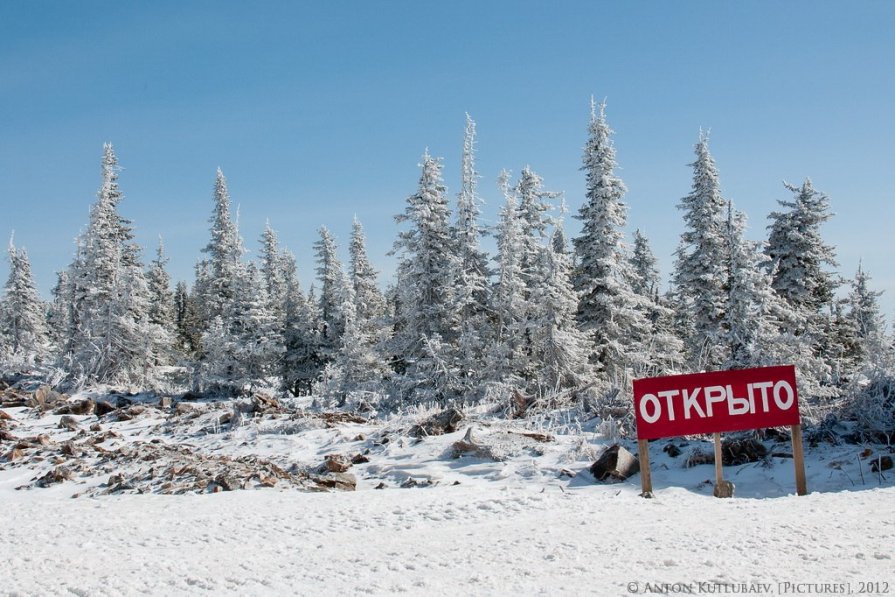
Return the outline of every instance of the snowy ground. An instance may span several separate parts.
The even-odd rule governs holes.
[[[23,407],[3,409],[14,418],[8,431],[18,437],[47,434],[49,444],[11,462],[0,457],[0,594],[65,594],[96,595],[197,593],[262,594],[576,594],[611,595],[751,592],[755,594],[895,594],[894,471],[871,473],[869,461],[889,447],[822,444],[808,452],[809,497],[794,497],[792,460],[784,457],[724,469],[726,477],[736,482],[737,497],[729,501],[711,497],[713,466],[683,467],[685,455],[705,445],[678,441],[684,453],[674,459],[663,451],[664,441],[651,444],[656,499],[639,498],[639,475],[618,484],[597,484],[586,470],[607,442],[593,431],[557,433],[544,443],[519,434],[532,431],[530,423],[467,419],[453,433],[417,440],[408,435],[412,420],[345,422],[327,426],[292,414],[269,414],[231,425],[209,426],[229,405],[197,405],[198,414],[153,408],[121,422],[114,414],[78,416],[79,432],[58,428],[60,416]],[[134,487],[160,487],[137,482],[157,463],[102,455],[153,442],[190,447],[203,456],[263,457],[296,474],[317,469],[326,454],[367,455],[349,470],[357,479],[357,492],[302,491],[281,480],[272,489],[168,495],[109,492],[111,474],[134,480]],[[498,460],[467,455],[453,459],[452,446],[470,426]],[[77,456],[54,455],[58,446],[90,440],[89,427],[98,424],[103,434],[113,430],[100,453],[74,451]],[[33,482],[55,466],[71,466],[76,459],[84,466],[69,480],[40,489]],[[772,452],[785,453],[787,445],[767,443]]]

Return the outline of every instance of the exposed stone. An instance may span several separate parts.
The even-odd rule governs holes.
[[[105,415],[115,410],[117,408],[107,401],[101,400],[97,400],[95,406],[95,414],[100,417]]]
[[[753,438],[730,438],[722,441],[722,463],[726,466],[732,466],[761,461],[767,456],[767,450],[761,442]]]
[[[327,473],[329,474],[318,476],[313,478],[314,482],[323,487],[345,491],[354,491],[356,488],[356,477],[349,473]]]
[[[455,408],[451,407],[433,415],[420,424],[413,427],[410,431],[410,435],[417,437],[421,437],[446,434],[455,432],[457,429],[457,424],[463,420],[464,416],[462,412]]]
[[[69,415],[63,415],[60,419],[58,423],[57,427],[67,429],[71,431],[76,431],[80,428],[77,420],[73,417]]]
[[[352,457],[351,462],[356,465],[361,464],[368,463],[370,459],[366,456],[361,454],[357,454]]]
[[[889,470],[893,468],[893,458],[890,456],[881,456],[876,458],[871,461],[871,472],[879,472]]]
[[[76,402],[64,404],[53,411],[54,414],[73,415],[86,415],[93,414],[96,404],[93,400],[87,399],[76,401]]]
[[[347,471],[352,465],[352,463],[347,456],[340,454],[330,454],[325,456],[324,465],[325,470],[335,473],[342,473]]]
[[[673,443],[667,443],[663,448],[663,452],[667,453],[670,457],[675,458],[679,456],[682,453],[679,447]]]
[[[596,480],[601,481],[622,481],[639,472],[639,461],[633,454],[618,444],[606,448],[594,464],[590,467],[590,471]]]
[[[0,420],[6,420],[10,421],[15,419],[11,416],[11,415],[6,412],[2,410],[0,410]]]

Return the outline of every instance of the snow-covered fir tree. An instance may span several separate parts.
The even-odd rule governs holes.
[[[204,388],[239,393],[270,385],[280,377],[285,349],[281,330],[275,316],[270,311],[269,302],[260,273],[254,264],[240,265],[235,277],[237,284],[231,287],[232,299],[227,303],[223,314],[213,320],[212,324],[203,336],[202,341],[206,356],[200,370],[201,374],[199,385]]]
[[[527,288],[522,266],[522,229],[516,196],[510,188],[508,181],[509,174],[503,171],[500,180],[506,200],[501,212],[497,230],[497,270],[498,278],[492,294],[492,304],[491,309],[494,314],[496,325],[495,335],[488,350],[488,369],[493,380],[514,384],[521,384],[531,371],[524,335],[524,322],[528,319],[530,303],[526,297]]]
[[[693,330],[685,340],[691,367],[697,369],[710,369],[719,367],[727,357],[724,338],[723,324],[727,299],[726,258],[725,253],[726,201],[722,198],[716,165],[709,152],[707,135],[702,132],[695,148],[697,158],[693,164],[693,180],[691,192],[681,200],[678,206],[684,213],[685,230],[676,253],[675,284],[680,301],[676,308],[685,310]]]
[[[155,258],[150,264],[147,279],[150,297],[150,303],[149,318],[151,322],[160,326],[164,329],[173,332],[175,325],[174,298],[170,286],[170,277],[165,267],[169,260],[165,256],[163,241],[160,236]]]
[[[150,299],[148,287],[140,259],[140,250],[134,241],[130,223],[119,215],[117,208],[122,197],[118,184],[118,163],[111,144],[105,144],[102,162],[102,183],[96,203],[92,207],[89,225],[78,241],[78,252],[68,274],[69,296],[71,303],[70,325],[63,362],[74,384],[91,382],[142,385],[146,383],[153,367],[158,361],[157,348],[165,342],[163,329],[149,320]]]
[[[12,363],[27,364],[38,363],[46,359],[49,352],[49,332],[46,319],[47,309],[40,297],[35,285],[27,252],[24,248],[16,248],[11,237],[8,250],[10,270],[8,278],[0,304],[0,357]]]
[[[295,395],[309,393],[324,364],[321,342],[321,328],[320,317],[316,299],[312,290],[308,298],[304,295],[299,281],[295,257],[287,251],[284,256],[286,286],[284,343],[285,347],[282,376],[285,388]]]
[[[239,283],[238,276],[242,269],[241,259],[245,251],[236,223],[231,216],[231,200],[223,172],[218,168],[216,175],[213,198],[214,208],[210,221],[211,238],[203,251],[208,257],[197,265],[196,280],[194,291],[204,328],[217,317],[222,316],[235,296],[235,288]]]
[[[378,273],[371,264],[366,250],[366,239],[361,222],[355,216],[352,226],[352,233],[349,248],[349,260],[350,282],[353,291],[355,310],[355,326],[359,326],[378,341],[384,340],[386,301],[378,286]]]
[[[331,359],[339,348],[345,323],[341,308],[343,295],[341,286],[344,280],[342,264],[337,255],[337,249],[334,237],[325,226],[321,226],[319,230],[320,237],[314,244],[317,267],[316,272],[320,286],[320,295],[318,301],[318,307],[320,315],[321,329],[320,340],[322,344],[323,356],[325,360]]]
[[[451,233],[450,214],[442,173],[441,162],[426,152],[423,157],[418,191],[408,197],[405,212],[395,217],[397,223],[409,225],[401,231],[394,245],[393,253],[401,256],[398,268],[399,309],[396,318],[396,333],[391,345],[398,369],[404,371],[401,382],[404,395],[418,399],[445,399],[458,390],[454,383],[457,373],[451,365],[453,359],[449,345],[456,338],[457,319],[454,311],[453,274],[456,270],[456,253]]]
[[[592,349],[589,336],[578,327],[576,317],[578,298],[572,284],[572,270],[568,254],[555,250],[551,242],[541,246],[541,254],[531,297],[531,306],[533,361],[536,365],[535,382],[539,393],[556,393],[565,388],[579,386],[591,380],[593,373],[589,360]],[[553,236],[562,235],[561,228],[557,228]]]
[[[617,165],[610,129],[605,119],[605,103],[601,104],[598,112],[592,99],[588,139],[584,149],[582,169],[586,175],[586,197],[577,217],[582,221],[582,233],[573,240],[577,258],[577,268],[574,279],[579,298],[578,319],[583,330],[590,335],[594,352],[590,359],[613,383],[624,386],[632,371],[642,371],[647,363],[643,348],[649,333],[649,323],[645,318],[645,299],[630,289],[629,263],[622,240],[628,206],[621,200],[627,190],[623,182],[615,173]]]
[[[478,193],[478,175],[475,165],[476,124],[467,113],[461,164],[461,187],[457,202],[457,217],[453,232],[457,250],[457,270],[454,276],[454,295],[459,322],[459,336],[457,342],[457,363],[467,394],[477,390],[485,376],[484,363],[485,351],[491,340],[493,326],[489,306],[490,298],[489,271],[486,254],[479,246],[484,232],[479,222],[481,199]]]
[[[860,264],[851,285],[851,289],[847,301],[849,309],[846,316],[851,323],[857,340],[857,347],[856,361],[863,363],[879,363],[886,351],[885,320],[879,308],[878,298],[882,295],[882,291],[875,291],[870,288],[870,277]]]
[[[675,319],[676,311],[668,306],[668,298],[659,294],[660,278],[656,259],[647,238],[639,229],[634,232],[634,246],[630,255],[629,282],[631,291],[639,296],[638,304],[649,324],[649,330],[642,345],[642,349],[645,356],[646,367],[640,374],[646,376],[670,374],[681,371],[683,343],[675,330]]]
[[[779,200],[779,204],[787,210],[770,213],[769,238],[766,251],[771,260],[770,264],[773,274],[773,289],[794,308],[803,314],[813,316],[829,305],[839,283],[835,273],[826,269],[837,267],[834,248],[823,241],[820,231],[821,225],[832,217],[829,200],[826,195],[814,189],[809,178],[799,187],[784,182],[786,188],[795,195],[792,201]]]
[[[286,258],[284,252],[280,249],[278,235],[270,226],[268,221],[261,236],[260,271],[269,302],[269,309],[281,326],[285,326],[285,307],[288,290]]]
[[[173,297],[175,326],[175,347],[182,353],[191,357],[196,357],[201,347],[202,328],[199,311],[194,297],[190,292],[186,282],[180,281],[176,284]]]

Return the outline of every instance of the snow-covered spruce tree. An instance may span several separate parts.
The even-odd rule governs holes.
[[[396,332],[391,345],[397,370],[404,372],[397,382],[403,397],[413,400],[447,400],[455,396],[459,389],[450,346],[456,340],[457,318],[454,311],[453,274],[456,270],[456,252],[451,233],[449,208],[442,176],[442,163],[429,155],[427,150],[423,157],[418,191],[408,197],[405,211],[395,217],[397,224],[408,224],[408,228],[400,231],[392,252],[400,256],[398,271],[399,308],[395,324]]]
[[[337,256],[337,249],[334,237],[324,225],[319,230],[320,238],[314,244],[317,265],[316,272],[320,285],[320,294],[318,306],[322,328],[320,338],[324,360],[330,360],[338,350],[341,342],[341,337],[344,330],[344,317],[341,310],[342,304],[342,291],[341,286],[344,280],[342,263]]]
[[[16,249],[11,237],[8,250],[10,266],[9,275],[0,304],[0,344],[6,347],[7,355],[3,358],[11,364],[30,364],[39,363],[47,358],[49,351],[49,333],[46,320],[46,307],[40,297],[35,285],[27,253],[24,248]],[[0,357],[3,357],[4,348],[0,345]]]
[[[685,230],[676,253],[674,280],[680,301],[676,308],[688,311],[686,318],[692,323],[692,334],[684,340],[692,369],[717,369],[727,357],[723,326],[727,298],[726,259],[725,253],[726,201],[722,198],[716,165],[709,152],[707,135],[701,132],[699,140],[695,147],[696,161],[691,164],[693,168],[692,191],[683,198],[678,206],[684,213]]]
[[[339,350],[332,364],[324,375],[328,393],[337,397],[340,405],[345,405],[349,398],[355,407],[362,402],[368,402],[366,397],[381,392],[383,382],[389,373],[388,363],[381,357],[377,350],[378,339],[371,331],[363,325],[363,321],[357,316],[359,304],[351,281],[346,277],[339,286],[342,302],[341,311],[344,318],[345,326]]]
[[[233,299],[242,265],[241,260],[245,250],[237,225],[231,217],[231,200],[224,175],[220,168],[217,170],[214,191],[214,210],[210,220],[211,238],[203,251],[208,257],[197,265],[196,282],[194,292],[204,327],[208,325],[217,317],[222,316],[225,310]]]
[[[379,274],[372,265],[367,254],[365,235],[360,221],[355,217],[353,221],[351,239],[349,247],[349,260],[350,282],[353,290],[355,310],[355,326],[359,326],[377,342],[385,341],[385,326],[386,304],[385,298],[379,289],[377,279]]]
[[[314,382],[319,376],[324,364],[321,343],[321,326],[317,302],[312,290],[309,297],[305,297],[298,279],[295,257],[287,251],[284,257],[287,290],[285,304],[285,329],[284,334],[285,350],[282,375],[284,387],[295,396],[310,392]]]
[[[48,306],[47,315],[47,322],[51,345],[57,350],[61,349],[67,336],[66,332],[69,326],[68,318],[71,312],[72,306],[68,299],[69,297],[68,271],[64,270],[57,273],[57,282],[51,290],[52,300]]]
[[[489,308],[490,298],[489,271],[486,253],[479,247],[483,231],[479,222],[481,199],[478,193],[478,183],[479,175],[475,168],[476,125],[467,113],[461,164],[461,187],[457,202],[457,218],[453,234],[457,249],[457,270],[453,276],[455,308],[459,318],[459,336],[457,342],[457,363],[465,394],[469,397],[479,391],[486,374],[484,359],[485,351],[493,336],[493,323]]]
[[[147,275],[147,280],[150,297],[150,303],[149,318],[151,322],[160,326],[164,329],[173,332],[175,328],[174,298],[170,286],[170,277],[165,268],[169,260],[165,256],[163,241],[160,236],[155,259],[151,262]]]
[[[626,190],[624,183],[614,172],[617,165],[610,129],[605,119],[605,103],[601,104],[598,112],[592,99],[588,139],[584,149],[582,169],[586,175],[586,197],[577,217],[582,223],[582,234],[573,240],[577,258],[577,269],[574,276],[575,288],[579,296],[578,319],[582,329],[590,335],[594,351],[590,360],[615,385],[625,388],[632,373],[644,371],[647,363],[644,348],[650,329],[645,316],[646,304],[644,298],[630,289],[629,263],[623,242],[623,229],[626,223],[627,206],[622,200]]]
[[[881,291],[873,291],[869,285],[870,278],[860,264],[851,285],[851,290],[847,300],[849,308],[847,315],[855,332],[857,343],[856,361],[865,364],[876,364],[881,362],[887,350],[885,334],[885,320],[879,309],[878,298],[882,295]]]
[[[681,372],[683,343],[675,331],[675,311],[668,306],[667,298],[659,295],[660,278],[656,259],[647,238],[639,229],[634,232],[634,244],[630,259],[630,289],[640,297],[644,315],[649,323],[650,330],[643,345],[647,366],[640,374],[652,376]]]
[[[215,319],[201,339],[207,355],[202,363],[200,384],[203,388],[236,393],[249,392],[258,387],[270,386],[281,375],[284,346],[281,330],[275,317],[269,309],[269,302],[260,273],[253,263],[246,266],[240,265],[235,277],[237,284],[230,287],[234,295],[226,305],[224,313]]]
[[[173,298],[174,306],[175,330],[175,348],[187,356],[193,358],[197,356],[201,347],[201,324],[199,311],[194,298],[189,291],[187,284],[180,280],[176,285]]]
[[[526,350],[523,323],[528,319],[530,303],[526,297],[526,281],[523,276],[522,261],[522,229],[516,197],[508,185],[508,173],[503,171],[500,178],[506,201],[501,213],[497,229],[497,281],[492,293],[491,311],[494,315],[496,324],[495,335],[488,350],[487,362],[489,374],[493,380],[521,386],[532,373],[531,363]]]
[[[830,203],[826,195],[814,189],[810,180],[806,179],[800,188],[784,182],[785,187],[795,195],[792,201],[778,201],[787,211],[772,212],[769,217],[771,221],[769,239],[766,251],[771,260],[773,287],[792,307],[812,320],[831,302],[839,282],[835,274],[824,268],[837,266],[833,247],[824,243],[820,234],[820,226],[833,216],[829,212]],[[809,327],[817,322],[808,320]],[[814,331],[806,328],[807,333]]]
[[[272,314],[277,320],[281,327],[285,327],[285,304],[288,291],[287,272],[288,266],[284,252],[280,249],[277,233],[271,228],[268,221],[261,237],[260,272],[269,302],[269,308]]]
[[[520,264],[528,291],[532,289],[532,280],[541,256],[541,246],[548,241],[548,228],[554,222],[548,214],[552,207],[549,201],[561,197],[561,193],[543,190],[543,179],[528,166],[522,169],[519,180],[513,190],[517,198],[520,229],[520,243],[521,257]]]
[[[89,226],[78,241],[78,252],[68,276],[73,313],[63,361],[69,374],[69,380],[76,385],[87,383],[109,383],[142,386],[151,378],[151,367],[158,362],[158,347],[164,344],[165,330],[149,320],[149,291],[140,257],[140,248],[134,242],[130,223],[118,214],[117,207],[122,197],[117,181],[119,168],[111,144],[105,144],[102,162],[102,183],[96,203],[92,206]]]
[[[571,283],[572,270],[568,255],[555,250],[552,242],[541,246],[541,253],[531,297],[532,343],[535,368],[535,382],[540,394],[554,394],[565,388],[579,386],[592,380],[593,370],[588,360],[592,350],[589,336],[578,327],[576,317],[578,298]],[[561,234],[561,228],[557,228],[553,236]]]

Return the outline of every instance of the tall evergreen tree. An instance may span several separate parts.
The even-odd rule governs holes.
[[[130,223],[119,215],[117,208],[122,197],[118,184],[118,163],[111,145],[106,143],[102,163],[102,183],[97,200],[91,210],[90,223],[78,242],[78,253],[68,275],[71,308],[69,336],[64,357],[71,379],[77,383],[86,382],[144,384],[149,377],[151,367],[158,361],[157,348],[163,341],[164,330],[149,320],[149,290],[140,260],[140,250],[134,241]]]
[[[310,392],[314,382],[318,377],[323,366],[324,359],[322,354],[320,317],[316,299],[313,295],[313,289],[308,297],[304,295],[298,278],[295,257],[287,252],[284,257],[286,286],[285,317],[286,322],[284,335],[285,349],[282,375],[285,388],[296,396]]]
[[[848,298],[849,309],[847,315],[855,332],[857,340],[857,361],[868,363],[879,363],[886,351],[885,320],[879,308],[878,299],[883,292],[872,290],[869,285],[870,277],[859,264]]]
[[[623,384],[634,368],[639,372],[645,365],[644,343],[649,332],[649,324],[645,317],[645,299],[630,289],[630,267],[623,242],[623,229],[626,224],[627,205],[621,200],[627,190],[622,180],[614,174],[617,164],[610,130],[605,117],[605,103],[601,104],[598,112],[592,99],[588,139],[584,149],[582,169],[586,175],[586,197],[577,217],[582,221],[582,234],[573,240],[577,258],[575,286],[579,296],[578,317],[582,329],[591,336],[593,349],[592,362],[617,384]]]
[[[222,316],[235,296],[236,288],[240,283],[238,276],[244,270],[241,261],[244,251],[244,244],[239,234],[238,227],[231,216],[231,200],[223,172],[218,168],[214,188],[214,210],[210,219],[211,229],[211,237],[206,247],[202,250],[208,257],[197,265],[197,278],[194,290],[204,325],[208,325],[217,317]]]
[[[181,281],[176,284],[173,298],[174,306],[175,332],[175,347],[187,356],[196,357],[201,349],[201,324],[199,311],[194,298],[191,294],[185,282]]]
[[[26,249],[17,249],[10,238],[8,253],[10,265],[9,275],[0,304],[0,356],[2,356],[4,344],[12,361],[23,363],[39,362],[47,357],[49,350],[49,332],[46,320],[46,308],[35,286]]]
[[[685,230],[682,235],[675,266],[675,285],[683,301],[678,307],[688,311],[688,318],[692,323],[692,334],[686,340],[692,368],[718,368],[726,358],[723,325],[727,295],[727,279],[724,234],[726,223],[726,201],[722,198],[716,165],[709,152],[707,135],[702,133],[695,147],[697,159],[693,164],[693,180],[691,192],[682,199],[678,207],[684,211]]]
[[[326,227],[322,226],[319,230],[320,238],[314,244],[317,266],[316,272],[320,283],[320,295],[318,305],[322,327],[320,337],[324,352],[324,356],[327,360],[331,358],[339,348],[345,323],[342,311],[342,299],[343,267],[337,256],[337,250],[335,239]]]
[[[480,241],[484,233],[479,222],[481,199],[478,193],[478,174],[475,164],[476,125],[467,113],[461,164],[461,187],[457,203],[457,219],[454,229],[454,238],[457,249],[457,270],[454,276],[454,295],[456,303],[455,310],[459,318],[459,337],[457,341],[457,360],[461,378],[468,394],[477,390],[485,376],[483,357],[492,335],[492,318],[489,312],[490,292],[489,280],[490,274],[485,253],[480,247]]]
[[[631,279],[631,290],[642,297],[653,299],[658,298],[660,281],[658,267],[658,262],[650,246],[647,238],[638,228],[634,233],[634,240],[630,263],[633,275]]]
[[[363,328],[364,332],[376,338],[381,339],[386,311],[386,301],[377,284],[378,273],[372,265],[367,254],[365,235],[360,221],[355,217],[353,221],[351,241],[349,247],[349,256],[350,282],[353,290],[356,320],[354,325]]]
[[[169,260],[165,257],[164,246],[160,236],[155,259],[151,262],[147,277],[150,299],[149,319],[153,323],[158,325],[167,330],[172,331],[175,327],[174,299],[170,286],[170,277],[165,268]]]
[[[450,229],[450,212],[443,181],[441,163],[426,152],[423,157],[418,191],[408,198],[404,213],[396,216],[396,223],[410,225],[400,232],[392,253],[401,255],[398,270],[400,297],[396,336],[392,342],[393,352],[404,364],[398,363],[399,369],[405,367],[405,391],[420,396],[433,396],[444,400],[452,390],[445,387],[445,379],[452,378],[456,372],[432,378],[431,370],[444,370],[443,364],[453,362],[448,346],[455,340],[457,323],[454,311],[453,274],[456,270],[456,253]]]
[[[277,234],[267,222],[261,237],[260,271],[269,302],[269,309],[281,326],[285,326],[285,307],[288,290],[286,255],[281,251]]]

